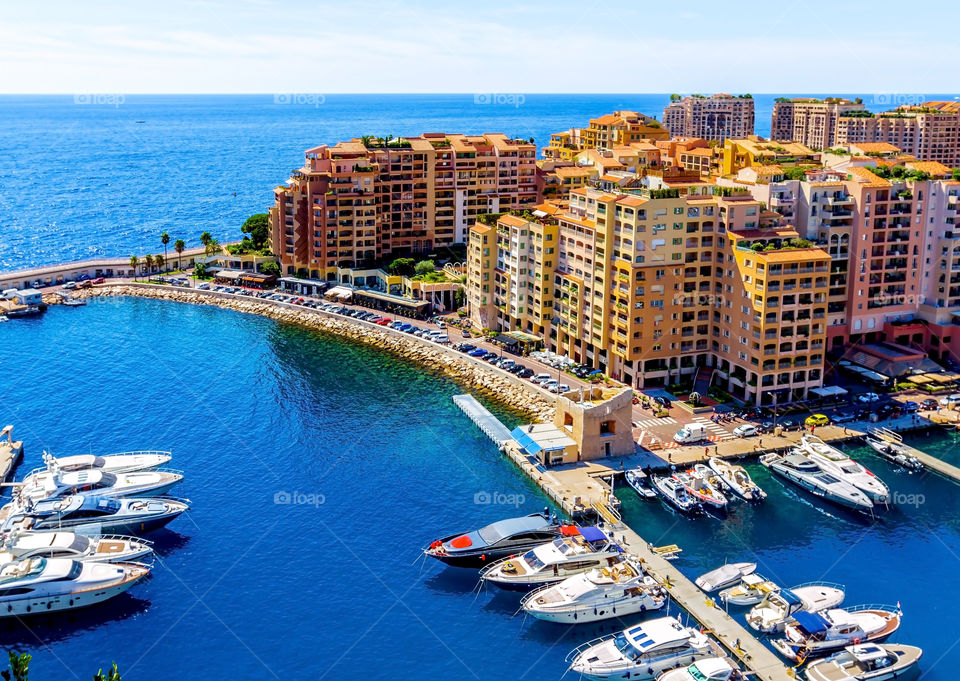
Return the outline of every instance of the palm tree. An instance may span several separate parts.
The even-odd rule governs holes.
[[[182,261],[181,257],[183,252],[185,248],[185,242],[181,239],[175,240],[174,247],[175,250],[178,254],[178,269],[182,269]]]
[[[139,258],[135,255],[131,255],[129,260],[131,268],[134,270],[134,279],[136,280],[137,269],[139,262]]]
[[[151,254],[147,254],[144,259],[145,261],[145,266],[148,276],[151,272],[154,262],[153,256]]]
[[[162,271],[165,264],[166,259],[164,255],[157,254],[159,255],[154,256],[154,262],[157,267]]]
[[[166,261],[167,251],[167,245],[170,241],[170,236],[165,230],[161,235],[160,240],[164,247],[164,261]],[[162,263],[161,266],[162,268]]]

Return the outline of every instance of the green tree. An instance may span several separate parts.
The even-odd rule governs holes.
[[[149,275],[154,264],[154,257],[150,254],[145,255],[144,261],[146,272]]]
[[[32,656],[26,653],[19,654],[13,651],[8,651],[9,665],[9,670],[0,671],[0,676],[6,681],[28,681],[28,669]]]
[[[135,255],[131,255],[129,262],[131,267],[134,271],[134,278],[136,279],[137,272],[139,263],[140,262],[139,258]]]
[[[208,268],[208,264],[204,262],[196,262],[194,269],[194,278],[204,279],[209,278]]]
[[[93,678],[93,681],[121,681],[121,676],[118,671],[115,661],[106,675],[99,669],[97,673]]]
[[[280,267],[278,263],[273,261],[269,261],[260,265],[260,270],[263,274],[276,276],[280,276],[281,272]]]
[[[177,239],[174,244],[174,248],[178,255],[178,269],[182,269],[182,254],[185,249],[185,242],[181,239]]]
[[[170,241],[170,236],[165,230],[161,235],[160,239],[162,244],[164,248],[164,261],[166,261],[167,253],[167,246]]]
[[[417,275],[424,275],[432,273],[436,270],[436,266],[433,260],[428,259],[419,262],[416,264],[414,270]]]
[[[393,275],[409,276],[414,273],[415,260],[412,258],[397,258],[388,265],[388,272]]]
[[[671,94],[670,97],[670,101],[672,102],[676,102],[681,100],[681,95],[677,94]]]
[[[241,228],[241,233],[248,234],[255,250],[261,250],[266,247],[270,235],[269,216],[265,213],[259,213],[251,216],[244,222]],[[368,144],[370,138],[367,136],[367,140],[364,144]]]
[[[154,256],[154,261],[157,267],[162,271],[166,261],[165,255],[157,254],[159,255]]]
[[[213,239],[212,235],[209,232],[205,231],[200,234],[200,241],[202,245],[207,246]]]

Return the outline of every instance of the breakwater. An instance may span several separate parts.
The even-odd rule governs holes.
[[[216,292],[140,283],[108,284],[73,292],[74,298],[93,298],[107,296],[132,296],[158,299],[181,303],[211,305],[243,313],[260,315],[282,322],[295,324],[364,344],[418,364],[429,371],[437,371],[451,378],[469,389],[520,413],[532,421],[546,422],[552,420],[555,406],[553,397],[528,382],[478,359],[467,356],[451,348],[365,321],[291,304]],[[44,300],[52,305],[60,303],[59,295],[48,295]]]

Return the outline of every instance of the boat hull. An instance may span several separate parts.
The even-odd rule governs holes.
[[[642,599],[618,600],[580,608],[564,610],[557,610],[525,609],[527,613],[540,620],[565,624],[581,624],[601,621],[613,618],[655,612],[661,609],[665,605],[666,600],[655,601],[651,598],[647,597]]]
[[[93,606],[111,599],[130,589],[141,578],[149,572],[145,570],[117,583],[106,587],[99,587],[74,593],[43,596],[26,599],[4,601],[0,599],[0,617],[19,617],[72,610]]]
[[[859,673],[854,673],[841,667],[831,658],[816,662],[806,667],[805,675],[809,681],[837,681],[841,679],[847,679],[851,681],[889,681],[907,676],[915,672],[922,655],[922,650],[916,647],[898,644],[884,644],[883,648],[897,656],[897,661],[891,666],[879,668]]]
[[[864,513],[871,513],[873,509],[873,503],[867,505],[837,494],[833,494],[829,490],[810,481],[807,477],[795,474],[791,469],[773,464],[770,468],[781,477],[798,487],[817,497],[848,509]]]

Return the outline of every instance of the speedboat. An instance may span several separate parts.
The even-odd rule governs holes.
[[[112,563],[82,562],[60,558],[29,558],[3,566],[0,570],[0,617],[20,616],[81,608],[108,600],[127,590],[150,572],[149,566],[127,563]]]
[[[423,550],[425,554],[452,566],[479,568],[503,558],[527,551],[563,535],[563,526],[558,523],[556,518],[545,512],[497,521],[478,530],[450,535],[435,541]]]
[[[674,476],[700,504],[703,508],[722,513],[727,509],[727,499],[720,491],[703,478],[698,476],[693,469],[683,472],[677,472]]]
[[[189,508],[189,501],[170,498],[126,498],[118,499],[88,495],[74,495],[69,497],[45,500],[35,503],[30,501],[2,518],[1,532],[60,530],[69,530],[82,533],[137,535],[149,532],[164,526]]]
[[[55,457],[44,451],[43,456],[45,468],[29,473],[25,480],[35,473],[45,470],[50,471],[55,467],[64,472],[70,472],[84,470],[99,470],[113,474],[137,471],[143,471],[155,469],[168,463],[172,457],[170,452],[156,451],[140,451],[103,455],[82,454],[63,457]]]
[[[756,570],[757,564],[752,562],[738,562],[726,564],[699,577],[695,580],[695,584],[703,590],[708,593],[730,585],[736,582],[745,576],[752,574]]]
[[[806,433],[802,438],[799,447],[809,458],[820,466],[825,472],[829,473],[860,490],[876,503],[887,504],[890,498],[890,490],[882,481],[866,468],[849,457],[846,453],[826,443],[818,437]]]
[[[658,476],[653,476],[653,486],[658,495],[671,506],[683,513],[690,514],[697,514],[702,512],[702,505],[676,477]]]
[[[876,429],[865,437],[865,442],[880,456],[895,464],[912,471],[922,471],[924,467],[920,460],[906,450],[900,435],[887,429]]]
[[[635,468],[624,472],[625,480],[636,493],[643,498],[653,498],[657,495],[650,486],[649,478],[643,470],[639,468]]]
[[[808,681],[888,681],[903,676],[918,664],[922,655],[922,650],[918,647],[899,644],[879,644],[869,643],[845,647],[843,651],[825,659],[813,662],[806,667],[805,674]]]
[[[520,605],[529,614],[546,621],[571,624],[593,622],[661,609],[667,602],[667,593],[652,577],[645,575],[639,564],[629,559],[611,568],[595,569],[569,578],[557,584],[545,586],[525,596]]]
[[[85,493],[114,497],[147,496],[161,495],[167,492],[184,478],[179,472],[161,470],[137,471],[116,474],[94,469],[89,470],[59,471],[55,466],[53,470],[47,470],[32,474],[16,487],[15,499],[37,501]]]
[[[795,449],[792,453],[781,455],[774,453],[765,454],[760,457],[760,463],[785,479],[819,497],[851,509],[872,514],[874,505],[870,498],[859,489],[823,470],[819,464]]]
[[[736,495],[749,502],[758,502],[766,498],[766,493],[758,486],[754,482],[745,469],[741,466],[717,457],[712,457],[707,461],[710,468]]]
[[[782,632],[788,620],[798,612],[817,612],[835,607],[841,604],[845,596],[843,585],[824,583],[806,583],[789,589],[782,589],[777,593],[771,593],[749,611],[746,617],[747,623],[755,630],[769,634]]]
[[[720,591],[719,595],[722,601],[728,604],[740,606],[750,606],[759,603],[768,595],[772,593],[779,593],[781,587],[757,574],[744,575],[739,584],[727,588]]]
[[[530,550],[519,556],[504,558],[483,568],[480,574],[482,580],[508,590],[526,590],[561,581],[571,576],[596,568],[611,568],[622,560],[624,550],[597,527],[585,527],[565,526],[563,536]]]
[[[78,561],[117,562],[137,561],[149,557],[153,552],[151,543],[139,538],[120,536],[92,536],[68,532],[55,532],[44,532],[11,533],[5,536],[0,547],[0,565],[33,557],[56,558],[66,558]]]
[[[822,656],[835,652],[848,645],[885,640],[900,627],[901,615],[900,609],[880,606],[858,606],[845,609],[829,609],[820,613],[798,612],[785,624],[784,638],[773,641],[773,646],[779,653],[792,662],[799,663],[809,658]]]
[[[657,681],[732,681],[744,678],[738,669],[732,664],[728,658],[716,657],[709,657],[697,661],[689,665],[676,668],[665,672],[657,677]]]
[[[600,680],[629,678],[634,681],[646,681],[654,679],[662,672],[709,657],[716,656],[708,637],[697,629],[683,626],[677,618],[664,617],[635,625],[616,634],[592,640],[571,651],[566,658],[570,669],[586,678]]]

